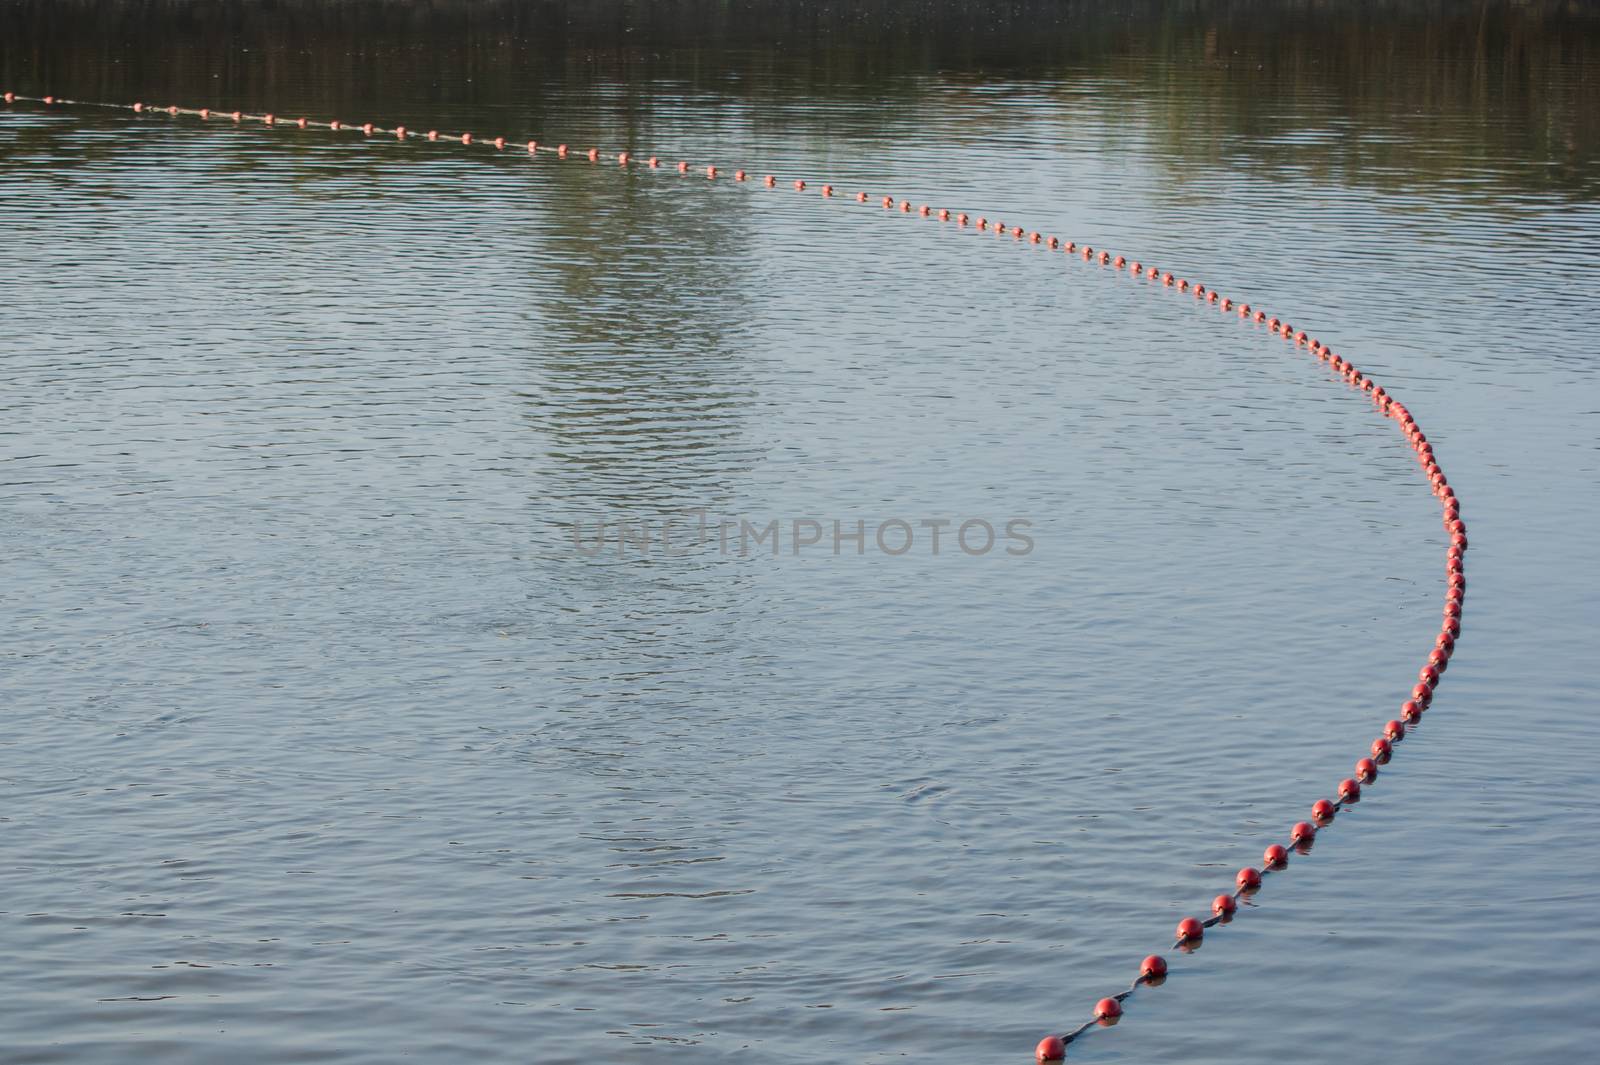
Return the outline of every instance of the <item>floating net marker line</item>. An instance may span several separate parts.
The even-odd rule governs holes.
[[[1268,332],[1324,362],[1349,385],[1367,395],[1380,412],[1395,422],[1415,455],[1442,510],[1442,522],[1450,540],[1446,555],[1446,592],[1440,629],[1409,696],[1354,767],[1354,775],[1338,782],[1334,798],[1319,798],[1311,806],[1310,819],[1292,825],[1287,843],[1272,843],[1264,850],[1261,867],[1247,866],[1237,872],[1233,889],[1213,898],[1210,918],[1184,917],[1176,928],[1173,949],[1197,949],[1209,928],[1232,921],[1241,900],[1260,891],[1266,877],[1286,869],[1292,851],[1308,855],[1319,828],[1328,827],[1343,808],[1361,800],[1363,786],[1371,786],[1400,743],[1428,710],[1460,636],[1465,589],[1464,560],[1468,542],[1458,499],[1413,414],[1384,388],[1322,342],[1264,310],[1126,256],[988,218],[860,191],[841,197],[833,184],[820,184],[817,197],[843,204],[878,205],[885,211],[948,223],[956,230],[992,234],[1072,256],[1192,297],[1251,326],[1266,326]],[[202,108],[85,102],[52,96],[34,97],[4,92],[4,103],[126,111],[141,115],[200,118],[204,122],[263,128],[313,129],[398,140],[456,144],[499,152],[521,150],[530,158],[546,152],[558,159],[601,163],[683,176],[697,173],[712,181],[730,178],[734,183],[754,187],[751,171],[678,161],[664,164],[661,155],[643,156],[627,150],[604,154],[596,147],[575,151],[566,144],[549,145],[537,140],[513,141],[503,136],[482,139],[469,132],[447,133],[377,125]],[[1074,1028],[1044,1036],[1034,1049],[1037,1062],[1061,1061],[1070,1045],[1096,1027],[1116,1024],[1124,1012],[1123,1004],[1140,989],[1165,981],[1169,966],[1163,956],[1151,954],[1142,960],[1137,976],[1126,990],[1097,1001],[1088,1018]],[[775,174],[764,174],[759,187],[776,190],[780,182]],[[797,178],[789,186],[801,194],[813,186]]]

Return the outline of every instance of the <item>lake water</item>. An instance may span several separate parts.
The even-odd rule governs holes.
[[[1600,252],[1600,17],[1569,5],[1042,5],[520,4],[0,2],[0,89],[534,138],[695,163],[691,175],[425,143],[25,103],[0,111],[0,707],[0,1062],[1021,1062],[1162,951],[1174,975],[1070,1048],[1074,1062],[1579,1062],[1594,1053],[1600,725],[1595,702],[1600,392],[1593,323]],[[1188,298],[1048,250],[853,202],[857,189],[973,213],[1125,253],[1286,314],[1372,374],[1417,414],[1460,496],[1473,539],[1465,633],[1433,709],[1363,800],[1192,955],[1170,951],[1171,931],[1328,794],[1403,700],[1438,625],[1445,543],[1436,505],[1395,427],[1306,353]],[[608,520],[695,533],[699,515],[783,532],[782,549],[580,550],[571,529]],[[903,555],[882,550],[869,531],[899,520],[916,536]],[[966,521],[999,531],[990,551],[951,546]],[[724,180],[734,166],[779,177],[777,190]],[[822,543],[792,550],[795,521],[816,521]]]

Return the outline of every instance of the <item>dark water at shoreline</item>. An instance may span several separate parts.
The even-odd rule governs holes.
[[[1040,1033],[1072,1024],[1343,775],[1400,700],[1436,625],[1444,552],[1433,503],[1393,428],[1312,362],[1232,320],[1079,263],[812,196],[417,145],[32,107],[0,111],[5,386],[0,412],[0,1061],[837,1061],[1024,1062]],[[0,89],[253,109],[624,147],[908,196],[1120,249],[1293,315],[1396,391],[1421,418],[1463,500],[1473,537],[1465,637],[1430,716],[1377,787],[1284,876],[1072,1060],[1205,1063],[1582,1061],[1593,1047],[1595,774],[1593,555],[1600,397],[1593,344],[1600,34],[1593,8],[1567,5],[932,6],[0,3]],[[754,520],[1029,519],[1032,554],[582,556],[566,536],[574,517],[619,513],[657,521],[695,507]]]

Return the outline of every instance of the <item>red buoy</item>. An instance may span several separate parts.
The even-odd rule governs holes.
[[[1097,1002],[1094,1011],[1095,1019],[1102,1022],[1113,1021],[1122,1016],[1122,1006],[1117,999],[1107,997]]]
[[[1316,827],[1309,822],[1302,821],[1297,823],[1291,828],[1290,838],[1292,843],[1299,844],[1308,842],[1316,836]]]
[[[1396,742],[1404,738],[1405,734],[1405,727],[1403,723],[1398,720],[1390,720],[1384,727],[1385,736],[1391,743]]]
[[[1148,980],[1163,977],[1167,974],[1168,967],[1163,957],[1156,955],[1150,955],[1143,959],[1140,969],[1140,975]]]
[[[1043,1038],[1038,1044],[1035,1052],[1036,1062],[1042,1063],[1060,1061],[1065,1058],[1065,1045],[1062,1039],[1056,1035],[1050,1035]]]
[[[1341,801],[1346,803],[1358,801],[1361,796],[1361,787],[1358,780],[1347,778],[1340,782],[1338,791]]]
[[[1319,821],[1331,820],[1335,815],[1336,811],[1332,803],[1326,799],[1319,799],[1313,804],[1312,813],[1313,819]]]
[[[1185,917],[1178,925],[1176,931],[1176,938],[1180,941],[1191,941],[1198,940],[1203,937],[1204,929],[1200,921],[1193,917]]]
[[[1263,856],[1264,866],[1269,869],[1280,867],[1286,863],[1288,857],[1287,850],[1280,844],[1271,844],[1265,850]]]
[[[1385,760],[1392,756],[1392,747],[1391,743],[1388,739],[1380,737],[1374,740],[1371,747],[1372,754],[1375,759]]]
[[[1219,894],[1213,899],[1212,912],[1219,917],[1229,917],[1237,911],[1237,902],[1231,894]]]
[[[1240,869],[1236,876],[1236,884],[1241,890],[1250,891],[1256,890],[1261,886],[1262,880],[1261,873],[1252,867],[1245,867]]]
[[[1378,774],[1377,763],[1371,758],[1362,758],[1356,763],[1355,770],[1358,780],[1365,783],[1369,783],[1375,779]]]
[[[1407,723],[1414,722],[1419,719],[1423,711],[1421,706],[1414,700],[1408,700],[1401,706],[1402,714],[1402,720]]]

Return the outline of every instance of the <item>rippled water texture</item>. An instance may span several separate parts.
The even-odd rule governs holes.
[[[30,105],[0,111],[0,605],[0,1061],[17,1062],[1024,1062],[1039,1036],[1074,1024],[1338,781],[1397,707],[1436,628],[1445,575],[1437,507],[1394,426],[1311,357],[1192,300],[1050,252],[815,193],[818,181],[950,207],[1117,249],[1287,314],[1369,371],[1415,411],[1459,493],[1473,535],[1466,631],[1432,713],[1363,801],[1110,1030],[1073,1045],[1074,1061],[1222,1063],[1585,1061],[1596,1041],[1596,580],[1599,29],[1567,6],[1316,5],[917,7],[296,3],[0,4],[0,88],[534,137],[779,174],[779,189],[475,149]],[[766,551],[578,552],[569,525],[608,516],[657,522],[695,508],[738,521],[1028,520],[1032,553]]]

